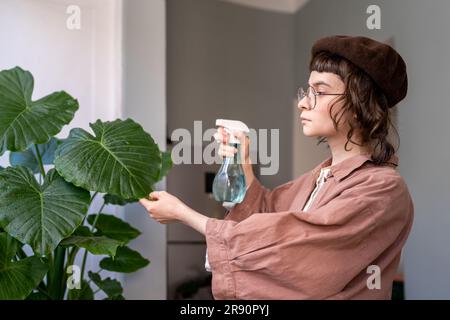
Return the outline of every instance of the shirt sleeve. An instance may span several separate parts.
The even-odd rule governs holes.
[[[323,299],[334,295],[339,292],[357,275],[396,241],[400,241],[400,233],[406,232],[408,221],[412,221],[412,201],[401,177],[379,181],[372,177],[346,190],[338,196],[319,208],[308,211],[258,212],[241,221],[208,219],[206,227],[206,238],[209,261],[213,274],[212,287],[215,299],[268,299],[290,297],[301,299]],[[256,184],[250,194],[258,203],[249,202],[240,208],[240,212],[270,209],[270,195]]]
[[[271,191],[264,187],[256,177],[255,177],[247,190],[243,201],[235,205],[229,212],[228,210],[224,220],[230,220],[238,222],[243,220],[255,213],[274,212],[278,201],[280,201],[280,194],[284,191],[292,186],[293,181],[288,182],[275,188]]]

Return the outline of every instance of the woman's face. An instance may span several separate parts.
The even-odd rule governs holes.
[[[306,97],[298,102],[298,107],[301,113],[300,119],[303,129],[304,136],[317,136],[330,138],[338,134],[333,125],[329,112],[331,105],[342,96],[330,95],[318,95],[316,98],[316,104],[314,108],[314,101],[311,101]],[[332,73],[312,71],[309,80],[309,84],[317,93],[334,94],[342,94],[345,90],[345,84],[338,75]],[[339,111],[342,106],[343,102],[340,101],[335,104],[332,111],[334,115]],[[345,117],[344,115],[340,122],[339,131],[341,131],[342,124],[346,123]]]

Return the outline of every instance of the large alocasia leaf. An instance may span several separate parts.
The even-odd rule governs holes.
[[[172,167],[173,166],[173,162],[171,158],[171,152],[162,152],[160,153],[161,157],[161,162],[159,176],[156,181],[162,180],[161,179],[166,176]],[[123,197],[116,195],[106,194],[103,196],[105,203],[105,204],[109,204],[122,206],[139,201],[139,199],[124,199]],[[148,193],[150,193],[154,190],[152,188],[148,190]]]
[[[47,265],[41,261],[37,256],[29,257],[18,261],[14,261],[11,259],[15,256],[17,249],[17,241],[4,232],[0,234],[0,300],[11,299],[25,299],[39,283],[44,277],[48,269]]]
[[[100,261],[100,268],[111,271],[127,273],[131,273],[136,271],[147,266],[151,262],[141,256],[139,252],[133,250],[127,247],[118,247],[116,254],[115,259],[108,257]]]
[[[110,204],[114,205],[125,206],[126,204],[133,203],[139,201],[139,199],[124,199],[123,197],[115,195],[105,194],[103,197],[105,204]],[[153,191],[152,189],[149,193]]]
[[[36,153],[35,146],[33,145],[25,151],[21,152],[10,152],[10,162],[12,166],[17,166],[21,165],[29,168],[35,173],[39,173],[39,166],[38,159]],[[57,146],[61,143],[60,139],[52,138],[48,143],[44,144],[37,145],[40,154],[44,165],[49,165],[53,164],[54,160],[54,156]]]
[[[24,151],[32,144],[43,144],[50,140],[50,138],[60,132],[63,126],[69,123],[73,119],[75,111],[78,109],[78,102],[64,91],[56,92],[49,95],[36,101],[31,100],[34,87],[34,79],[30,72],[25,71],[18,67],[8,70],[0,71],[0,156],[7,150],[14,151]]]
[[[134,228],[129,224],[122,220],[112,215],[102,214],[97,215],[88,215],[87,221],[92,225],[97,216],[95,227],[97,230],[96,235],[100,235],[123,242],[125,244],[131,240],[139,236],[141,233],[140,231]]]
[[[75,246],[79,248],[84,248],[94,255],[109,255],[113,257],[115,256],[117,248],[123,244],[123,242],[109,238],[105,236],[97,236],[91,233],[89,229],[84,226],[80,226],[74,234],[59,243],[63,246]]]
[[[60,241],[70,235],[81,223],[88,209],[90,202],[90,193],[65,181],[53,168],[46,175],[43,185],[39,185],[30,169],[20,166],[10,168],[0,171],[0,226],[12,236],[24,243],[29,244],[35,252],[44,255],[54,250]]]
[[[157,145],[149,134],[145,132],[141,126],[130,119],[124,120],[116,120],[112,122],[103,122],[99,120],[93,124],[90,124],[95,136],[80,128],[72,129],[68,138],[56,150],[55,166],[58,171],[67,181],[91,191],[96,191],[120,196],[126,199],[134,199],[146,197],[152,189],[152,185],[158,181],[161,165],[161,155]]]

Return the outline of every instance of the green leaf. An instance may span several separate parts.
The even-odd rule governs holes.
[[[139,236],[141,233],[140,231],[134,228],[129,224],[122,220],[112,215],[102,214],[98,214],[97,221],[95,227],[97,230],[96,235],[102,235],[112,239],[114,239],[126,244],[131,240]],[[97,215],[88,215],[87,221],[92,225]]]
[[[120,282],[114,279],[109,278],[109,277],[103,280],[101,278],[99,274],[89,271],[88,274],[89,278],[103,291],[109,296],[107,297],[113,297],[122,295],[123,291],[123,289]]]
[[[114,259],[107,257],[100,261],[100,268],[111,271],[127,273],[131,273],[136,271],[147,266],[150,262],[150,261],[142,257],[139,252],[133,250],[127,247],[118,247],[116,255]]]
[[[169,151],[165,152],[161,152],[161,158],[162,158],[160,174],[158,181],[160,180],[167,175],[169,171],[173,166],[173,162],[171,158],[171,152]]]
[[[69,290],[68,295],[68,299],[71,300],[93,300],[94,298],[94,294],[91,287],[89,285],[85,280],[81,280],[81,285],[80,289],[73,289]]]
[[[10,152],[10,162],[12,166],[17,166],[21,165],[29,168],[35,173],[39,173],[39,164],[37,158],[35,146],[33,145],[25,151],[21,152]],[[43,165],[48,165],[53,164],[54,160],[54,156],[57,146],[62,142],[56,138],[52,138],[48,143],[44,144],[37,145],[42,158]]]
[[[48,268],[46,264],[42,262],[39,258],[35,256],[26,258],[18,261],[12,261],[13,256],[16,254],[17,248],[17,241],[6,233],[0,233],[0,300],[25,299],[40,282],[44,277],[47,272]]]
[[[95,255],[109,255],[114,257],[116,254],[117,248],[123,244],[122,242],[103,236],[83,236],[73,235],[61,241],[61,246],[74,246],[87,249],[91,253]]]
[[[77,101],[64,91],[56,92],[49,95],[36,101],[31,100],[34,87],[34,80],[31,73],[18,67],[8,70],[4,70],[0,72],[0,156],[7,150],[14,151],[23,151],[33,144],[42,144],[48,142],[50,138],[60,132],[63,126],[69,123],[73,118],[75,113],[79,106]]]
[[[8,168],[0,172],[0,226],[11,235],[23,243],[29,244],[35,252],[44,255],[53,251],[61,240],[69,236],[81,223],[88,209],[90,202],[90,193],[67,182],[52,168],[47,174],[43,185],[39,185],[30,169],[20,166]]]
[[[76,229],[72,235],[75,236],[85,236],[90,237],[88,236],[93,236],[93,234],[87,226],[80,225],[77,229]]]
[[[55,166],[59,173],[68,181],[87,190],[118,195],[126,199],[139,199],[147,196],[152,186],[158,180],[161,163],[161,158],[159,148],[150,135],[143,130],[141,126],[130,119],[124,120],[116,120],[112,122],[103,122],[99,120],[93,124],[90,124],[95,136],[80,128],[72,129],[68,138],[56,150]]]
[[[118,205],[123,206],[127,204],[136,202],[139,200],[137,199],[125,199],[119,196],[115,195],[105,194],[103,198],[106,204]],[[153,191],[151,188],[149,193]]]

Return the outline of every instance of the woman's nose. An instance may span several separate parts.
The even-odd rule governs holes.
[[[300,111],[303,109],[305,110],[309,110],[310,108],[310,107],[307,101],[306,97],[305,97],[298,101],[298,102],[297,106]]]

